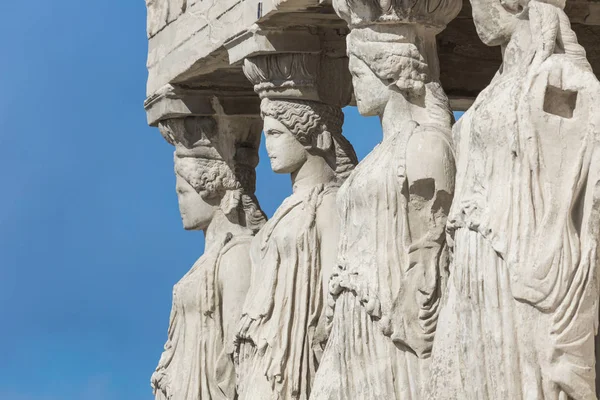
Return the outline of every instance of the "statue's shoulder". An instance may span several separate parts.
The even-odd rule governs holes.
[[[239,235],[241,236],[236,236],[227,241],[219,253],[221,258],[225,257],[229,258],[232,257],[236,257],[241,254],[246,257],[248,256],[250,247],[254,236],[248,235]]]
[[[451,141],[451,132],[450,127],[446,128],[435,125],[422,125],[416,127],[409,139],[406,148],[406,175],[410,185],[415,182],[423,180],[428,180],[432,179],[440,185],[444,185],[442,182],[454,181],[454,150]]]
[[[335,186],[324,190],[323,195],[318,208],[320,213],[326,213],[331,210],[337,210],[337,206],[336,202],[337,196],[339,190],[339,186]]]
[[[536,80],[544,80],[547,86],[558,88],[562,90],[569,91],[586,96],[600,96],[600,82],[594,73],[588,61],[584,58],[577,58],[564,54],[554,54],[542,63],[539,69]]]
[[[600,102],[600,83],[591,68],[587,60],[573,57],[565,54],[554,54],[542,63],[536,72],[535,77],[530,90],[529,97],[532,106],[545,114],[561,118],[564,128],[568,129],[569,125],[577,125],[580,130],[586,121],[598,120],[600,116],[596,111],[598,102]],[[555,123],[554,119],[542,118],[538,123]]]
[[[340,186],[334,186],[327,188],[325,188],[323,192],[317,208],[317,224],[321,226],[325,226],[332,223],[337,223],[338,219],[337,194]]]

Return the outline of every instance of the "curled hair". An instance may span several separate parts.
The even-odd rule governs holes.
[[[342,135],[333,137],[335,147],[336,167],[335,173],[341,182],[345,181],[359,162],[352,144]]]
[[[383,41],[378,41],[378,35],[373,33],[374,37],[366,37],[363,31],[353,30],[348,36],[348,47],[351,54],[365,63],[377,77],[387,85],[393,85],[403,91],[420,95],[424,93],[426,83],[430,80],[429,73],[429,65],[415,44],[407,42]]]
[[[260,207],[258,200],[253,192],[244,192],[241,197],[241,206],[244,212],[244,225],[250,229],[256,234],[263,226],[266,223],[267,219],[264,213]]]
[[[372,72],[374,76],[389,86],[394,86],[404,92],[419,95],[424,95],[424,102],[427,112],[429,123],[440,126],[446,129],[451,126],[454,120],[447,96],[438,80],[431,77],[428,73],[430,67],[417,48],[413,43],[398,42],[369,42],[362,32],[354,30],[349,36],[349,49],[352,55],[362,61]],[[377,38],[378,34],[371,31],[372,38]]]
[[[203,197],[208,198],[213,198],[222,196],[226,190],[236,190],[242,187],[241,182],[237,180],[235,174],[227,164],[221,160],[211,160],[202,158],[190,157],[179,157],[175,156],[175,172],[185,180],[199,193],[203,192]]]
[[[234,172],[237,179],[241,186],[234,195],[236,203],[232,206],[243,211],[240,215],[240,223],[250,229],[256,234],[260,229],[266,223],[267,219],[259,204],[258,200],[254,194],[256,186],[256,173],[255,168],[249,165],[237,163]]]
[[[239,223],[256,232],[266,223],[266,217],[260,207],[257,199],[254,194],[256,178],[256,172],[251,166],[240,164],[235,165],[233,169],[224,161],[194,157],[179,157],[175,155],[175,172],[192,186],[196,192],[202,193],[203,198],[219,198],[221,201],[220,205],[224,212],[229,216],[236,210]]]
[[[271,117],[282,123],[303,146],[317,149],[320,137],[325,131],[331,135],[334,147],[330,155],[335,157],[335,172],[339,180],[345,180],[348,175],[358,162],[356,155],[352,146],[342,134],[342,127],[344,120],[344,115],[341,108],[313,101],[297,100],[277,100],[263,99],[261,106],[261,114],[263,118]]]
[[[263,118],[268,116],[276,119],[280,122],[298,139],[300,143],[306,146],[312,146],[316,141],[320,133],[327,131],[334,135],[341,135],[344,116],[340,108],[312,101],[294,100],[274,100],[264,99],[261,104],[261,114]]]

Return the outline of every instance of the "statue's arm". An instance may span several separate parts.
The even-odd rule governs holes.
[[[232,344],[236,336],[238,325],[240,321],[243,305],[249,288],[251,276],[251,265],[248,244],[240,244],[232,248],[222,255],[220,259],[218,279],[221,293],[223,326],[224,339],[227,346]]]
[[[407,146],[406,167],[408,198],[408,215],[411,240],[411,246],[409,250],[409,268],[417,267],[422,268],[425,280],[420,290],[429,296],[435,289],[439,272],[437,264],[440,252],[445,243],[445,227],[454,192],[455,168],[455,162],[451,146],[442,133],[431,127],[418,127],[409,140]]]
[[[330,194],[325,196],[319,207],[317,214],[317,226],[319,242],[319,247],[318,249],[321,262],[322,280],[322,286],[323,300],[326,301],[328,294],[329,281],[337,260],[338,243],[340,232],[340,221],[334,194]]]
[[[329,334],[330,327],[326,315],[326,311],[329,293],[329,282],[337,261],[337,257],[338,243],[340,231],[340,223],[335,198],[335,194],[328,194],[323,200],[318,209],[317,214],[316,226],[318,234],[318,250],[321,263],[321,284],[323,308],[318,324],[313,341],[313,348],[315,355],[319,361],[325,347]]]

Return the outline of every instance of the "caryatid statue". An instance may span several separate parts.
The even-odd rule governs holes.
[[[358,162],[352,146],[342,135],[343,114],[341,108],[342,100],[350,101],[349,84],[336,90],[347,95],[327,104],[316,92],[321,78],[320,67],[324,62],[319,54],[291,54],[260,55],[245,60],[244,71],[262,98],[261,111],[264,122],[266,145],[272,168],[276,173],[291,174],[293,194],[285,200],[251,243],[251,257],[253,273],[238,335],[238,383],[240,400],[308,400],[313,379],[326,340],[323,315],[327,283],[335,262],[339,225],[335,202],[338,188]],[[338,76],[344,76],[344,70],[340,69]]]
[[[233,357],[235,330],[239,321],[250,279],[250,263],[249,252],[251,240],[266,221],[255,196],[255,168],[258,162],[261,122],[260,118],[218,115],[213,117],[199,116],[166,119],[159,123],[161,134],[176,147],[174,156],[177,194],[184,228],[188,230],[203,230],[205,235],[205,252],[173,289],[173,300],[167,342],[151,382],[157,400],[233,400],[237,398]]]
[[[600,86],[563,10],[565,0],[471,0],[474,21],[481,40],[489,46],[501,46],[503,62],[496,76],[453,129],[457,163],[456,193],[448,222],[453,251],[447,300],[441,312],[433,353],[430,399],[493,400],[585,400],[596,399],[594,338],[598,324],[598,263],[600,172],[599,140],[600,136]]]
[[[436,47],[436,36],[460,11],[462,0],[419,0],[413,1],[333,0],[337,13],[348,22],[351,32],[347,38],[347,49],[357,105],[361,115],[381,117],[384,139],[356,168],[340,189],[338,196],[341,227],[337,268],[332,279],[329,316],[331,333],[316,377],[311,400],[408,400],[427,399],[425,388],[428,384],[430,356],[447,275],[448,255],[445,237],[445,226],[454,190],[454,159],[450,136],[453,115],[439,81],[439,65]]]

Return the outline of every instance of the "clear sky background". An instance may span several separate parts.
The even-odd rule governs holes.
[[[172,288],[204,250],[201,232],[187,232],[182,229],[175,193],[171,146],[164,141],[156,128],[147,127],[143,106],[146,78],[146,12],[143,0],[61,0],[4,1],[0,29],[0,283],[0,400],[135,400],[152,399],[149,382],[166,338]],[[258,171],[257,196],[269,217],[291,191],[289,177],[275,175],[270,169],[263,143]],[[345,132],[361,159],[382,139],[378,119],[360,117],[354,108],[346,108]]]

